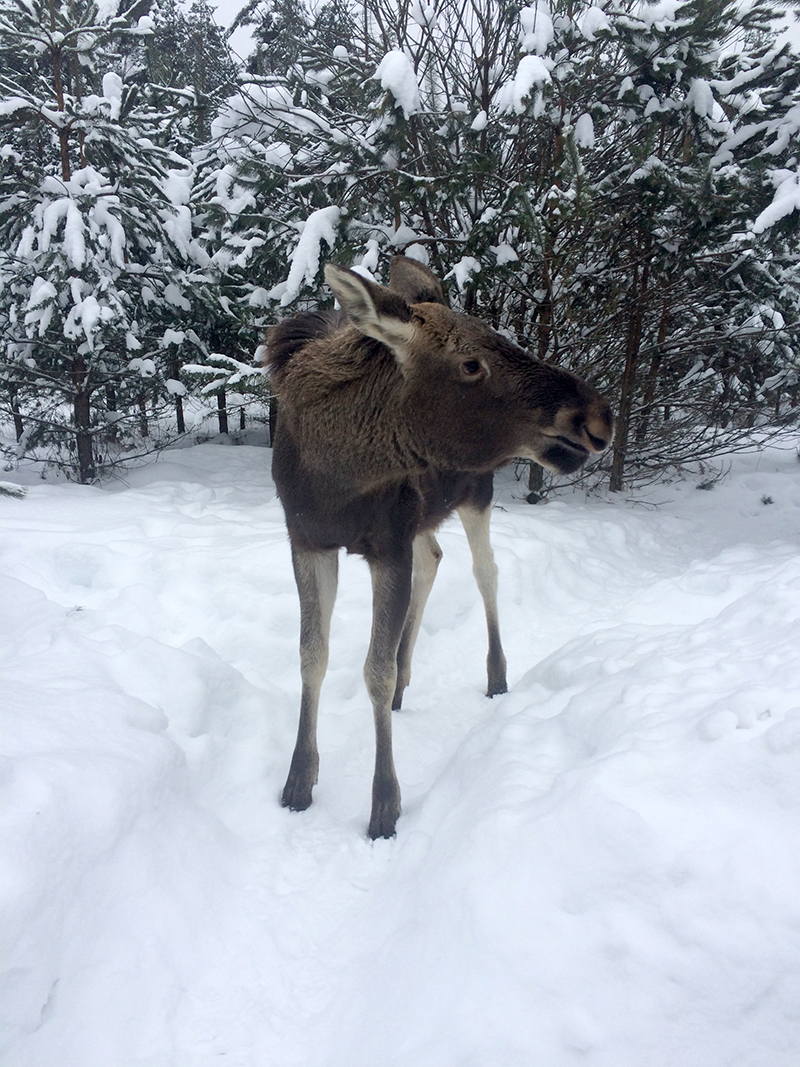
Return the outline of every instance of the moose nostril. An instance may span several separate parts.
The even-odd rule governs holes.
[[[597,452],[603,451],[607,446],[607,440],[600,438],[588,431],[587,428],[586,435],[593,450]]]

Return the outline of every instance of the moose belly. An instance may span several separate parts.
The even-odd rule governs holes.
[[[349,491],[342,485],[318,472],[293,470],[292,477],[282,477],[279,461],[273,468],[277,488],[285,510],[287,525],[294,545],[309,550],[323,551],[341,548],[370,560],[397,558],[409,552],[411,543],[417,534],[436,527],[456,508],[469,505],[482,510],[490,504],[492,493],[492,473],[477,475],[466,472],[429,471],[422,475],[395,480],[361,493]]]

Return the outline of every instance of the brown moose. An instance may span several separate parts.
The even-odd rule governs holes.
[[[343,310],[300,314],[275,326],[268,337],[267,362],[279,404],[272,472],[285,512],[301,609],[300,651],[302,690],[298,737],[281,803],[295,811],[309,807],[319,765],[316,730],[319,693],[327,666],[330,623],[337,586],[339,548],[364,556],[371,568],[374,618],[364,674],[375,715],[376,753],[369,837],[393,837],[401,805],[392,752],[391,711],[400,708],[423,610],[442,554],[432,531],[456,509],[472,551],[474,573],[485,607],[488,630],[488,696],[506,692],[506,661],[501,647],[497,608],[497,573],[489,538],[493,470],[516,457],[526,457],[557,473],[571,473],[610,444],[614,427],[610,406],[594,388],[564,369],[542,363],[475,318],[448,309],[436,275],[416,261],[399,256],[392,261],[390,288],[382,287],[349,270],[329,265],[324,273]]]

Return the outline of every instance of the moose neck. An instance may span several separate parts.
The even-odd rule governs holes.
[[[344,491],[362,492],[381,484],[420,473],[437,464],[437,458],[426,442],[416,440],[413,431],[413,399],[402,371],[385,346],[362,340],[334,361],[317,361],[312,345],[288,370],[294,380],[295,393],[286,388],[283,417],[309,471],[325,477]],[[301,397],[300,403],[292,404],[289,395]]]

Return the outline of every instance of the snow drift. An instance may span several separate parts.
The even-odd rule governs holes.
[[[321,775],[311,810],[289,814],[277,802],[293,745],[298,699],[297,606],[286,539],[265,449],[204,446],[182,449],[104,489],[32,482],[24,500],[0,495],[0,550],[3,759],[0,765],[2,1062],[9,1067],[376,1067],[573,1067],[788,1067],[797,1063],[800,991],[800,468],[793,450],[738,458],[729,477],[705,493],[688,481],[627,500],[566,499],[531,509],[510,475],[500,476],[493,532],[511,692],[490,702],[483,696],[484,622],[464,536],[457,522],[440,531],[445,557],[423,622],[406,709],[395,716],[396,756],[405,804],[395,841],[366,841],[373,731],[360,672],[369,634],[369,578],[361,560],[344,560],[320,720]]]

